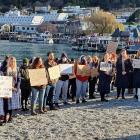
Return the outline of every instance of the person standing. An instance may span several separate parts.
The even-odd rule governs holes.
[[[19,69],[19,73],[21,81],[20,85],[21,93],[21,101],[22,111],[26,111],[29,110],[27,106],[28,102],[28,98],[29,98],[31,92],[30,81],[28,72],[29,66],[29,60],[26,58],[23,59],[23,64],[21,65]]]
[[[11,55],[8,59],[7,64],[7,68],[5,76],[11,76],[13,80],[12,85],[12,98],[5,98],[3,99],[4,105],[4,122],[11,122],[12,120],[12,110],[19,109],[20,107],[20,81],[18,75],[17,69],[16,58],[12,56]],[[9,114],[9,118],[8,116]]]
[[[47,110],[46,107],[47,102],[50,108],[50,110],[55,110],[55,108],[53,104],[53,98],[55,94],[56,82],[57,84],[58,79],[51,80],[49,76],[49,73],[48,76],[48,86],[47,84],[44,100],[44,106],[43,107],[45,112]],[[55,61],[54,53],[52,52],[48,52],[47,56],[48,56],[47,60],[45,62],[45,67],[47,71],[47,73],[49,68],[57,65],[57,63]]]
[[[89,64],[88,66],[86,56],[82,55],[79,59],[79,62],[76,62],[75,67],[76,81],[76,104],[80,103],[80,97],[82,99],[82,103],[88,102],[86,100],[86,93],[88,84],[88,80],[89,76],[86,76],[80,75],[77,73],[77,69],[78,65],[83,65],[89,67]]]
[[[31,115],[37,115],[36,110],[35,112],[36,108],[36,104],[39,97],[39,113],[44,114],[43,107],[44,97],[45,93],[46,85],[37,85],[39,86],[35,86],[31,87],[32,94],[31,105]],[[36,69],[45,68],[43,62],[42,58],[38,57],[37,56],[33,62],[32,67],[34,69]]]
[[[97,75],[93,76],[92,75],[90,76],[88,82],[89,80],[89,99],[95,99],[95,94],[94,96],[95,91],[95,87],[97,82],[98,76],[98,72]],[[96,69],[98,69],[99,61],[98,57],[97,56],[93,56],[92,61],[90,64],[90,66],[91,70]]]
[[[128,88],[129,88],[129,80],[132,80],[130,79],[129,79],[129,75],[133,70],[132,64],[125,49],[124,48],[121,52],[121,53],[117,60],[116,65],[116,78],[115,85],[117,88],[117,96],[116,100],[117,99],[120,97],[120,93],[122,93],[122,99],[125,99],[125,94],[124,96],[125,92],[125,89]]]
[[[99,78],[98,91],[100,92],[101,100],[102,102],[106,102],[109,101],[105,99],[105,95],[109,93],[110,93],[110,86],[112,78],[113,68],[113,66],[110,59],[110,56],[107,52],[104,56],[103,60],[99,63]],[[101,64],[102,62],[108,65],[110,67],[106,70],[102,70],[101,68]]]
[[[136,90],[135,98],[138,99],[138,95],[137,94],[139,89],[140,92],[140,69],[138,68],[134,68],[133,77],[133,88],[137,89]],[[136,55],[135,59],[136,59],[140,60],[140,50],[139,50]]]
[[[56,89],[54,99],[55,105],[58,109],[59,107],[58,103],[61,92],[62,90],[62,94],[63,100],[64,105],[68,105],[69,104],[67,100],[67,95],[68,87],[69,79],[69,75],[65,74],[61,74],[61,76],[56,84]],[[58,64],[69,64],[70,62],[70,61],[65,53],[62,53],[61,58],[58,62]]]

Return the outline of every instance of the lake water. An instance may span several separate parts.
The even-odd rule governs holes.
[[[14,56],[18,59],[17,60],[18,63],[22,61],[22,59],[26,57],[29,58],[35,57],[39,56],[45,59],[46,59],[47,55],[47,52],[52,51],[54,52],[56,57],[60,57],[63,52],[67,53],[68,57],[71,58],[77,58],[81,55],[85,54],[86,55],[94,55],[101,56],[102,54],[91,52],[80,52],[74,51],[72,50],[70,45],[64,44],[50,44],[52,45],[46,44],[35,44],[19,42],[14,42],[4,41],[0,40],[0,56],[1,62],[4,59],[5,55],[9,54]]]

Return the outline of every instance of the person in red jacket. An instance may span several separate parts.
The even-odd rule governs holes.
[[[82,99],[82,103],[83,103],[87,102],[85,98],[86,94],[86,92],[88,84],[88,80],[89,76],[85,76],[79,75],[77,73],[77,65],[87,65],[88,66],[86,58],[86,56],[82,55],[79,60],[79,61],[75,66],[76,81],[76,104],[80,103],[80,97]]]

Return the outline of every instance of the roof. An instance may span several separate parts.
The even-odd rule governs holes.
[[[119,37],[120,36],[120,32],[119,28],[117,28],[112,35],[112,37]]]
[[[66,21],[68,17],[68,14],[66,13],[48,13],[44,14],[38,14],[39,16],[43,16],[44,18],[45,23],[46,22],[55,21]]]
[[[40,16],[0,16],[0,24],[5,24],[20,25],[39,25],[43,23],[44,19],[44,17]]]

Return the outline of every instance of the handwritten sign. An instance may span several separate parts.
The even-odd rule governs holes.
[[[90,76],[90,67],[83,65],[78,65],[77,68],[77,75],[86,76]]]
[[[104,71],[107,72],[112,70],[112,64],[110,63],[105,62],[101,62],[100,65],[100,71]]]
[[[46,72],[45,68],[40,68],[42,69],[30,69],[28,70],[29,74],[30,82],[31,86],[36,86],[47,85],[48,81],[46,76]]]
[[[97,77],[99,75],[98,68],[92,68],[91,71],[91,77]]]
[[[60,68],[60,73],[63,74],[73,74],[73,68],[74,64],[59,64]]]
[[[0,97],[4,97],[3,98],[5,97],[10,98],[12,97],[12,77],[8,76],[0,76]]]
[[[140,69],[140,59],[133,59],[133,64],[132,62],[133,68],[135,68]]]
[[[110,43],[109,41],[109,45],[108,43],[106,53],[116,53],[116,50],[118,46],[118,43],[116,42],[111,41]]]
[[[58,65],[48,68],[48,72],[51,80],[54,80],[59,78],[60,76],[60,69],[59,65]]]

